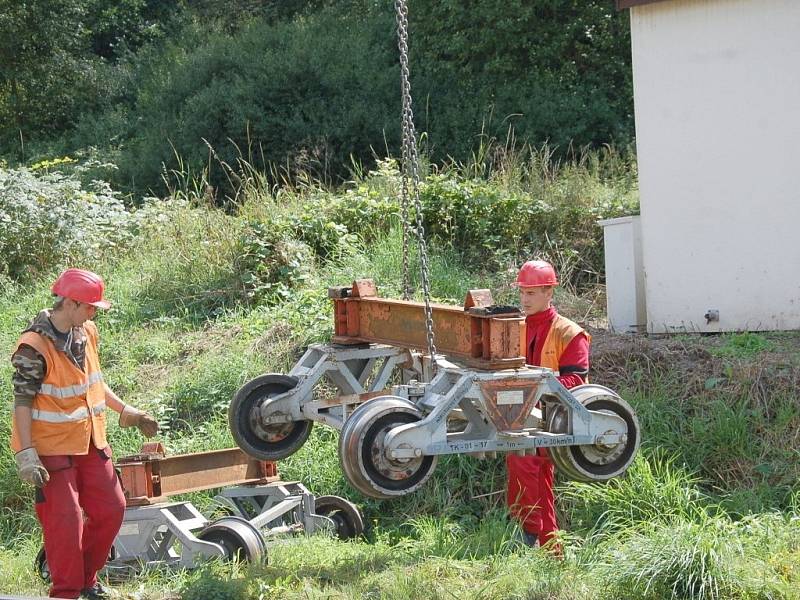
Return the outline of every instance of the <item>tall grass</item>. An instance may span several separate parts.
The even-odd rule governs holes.
[[[612,536],[619,533],[659,523],[667,524],[702,520],[721,511],[713,499],[698,488],[702,480],[682,466],[676,465],[676,456],[667,456],[661,451],[651,452],[643,451],[636,459],[624,478],[615,479],[602,486],[577,482],[565,482],[560,497],[570,508],[570,528],[589,529],[604,536]]]
[[[302,481],[313,493],[342,495],[360,504],[368,526],[366,539],[345,543],[323,537],[280,540],[268,548],[269,564],[251,567],[215,565],[197,572],[172,575],[156,569],[121,587],[122,594],[144,600],[160,598],[453,598],[587,599],[602,598],[797,598],[800,585],[800,489],[797,482],[798,407],[791,390],[797,374],[789,366],[774,374],[764,355],[792,343],[782,340],[721,340],[719,352],[706,349],[713,339],[625,340],[605,348],[597,335],[593,380],[615,387],[635,406],[644,430],[642,452],[626,475],[601,486],[560,481],[557,493],[564,561],[557,561],[546,551],[524,547],[505,509],[503,459],[478,460],[467,456],[446,456],[421,492],[386,502],[361,497],[343,479],[336,452],[338,433],[317,423],[305,447],[279,465],[284,479]],[[402,235],[396,213],[394,167],[387,163],[381,172],[356,176],[346,191],[328,190],[310,181],[287,189],[271,189],[268,177],[245,176],[243,192],[224,211],[204,204],[201,188],[183,190],[186,199],[145,207],[137,239],[95,267],[105,275],[114,308],[98,318],[104,374],[124,399],[155,413],[165,428],[160,436],[172,454],[233,446],[226,422],[226,404],[239,385],[262,372],[286,372],[309,343],[328,339],[332,326],[327,288],[371,276],[384,297],[400,296]],[[577,198],[588,205],[593,194],[627,187],[625,167],[587,157],[577,164],[550,165],[541,154],[524,158],[489,149],[472,163],[449,166],[455,187],[468,178],[485,177],[501,197],[509,190],[551,198],[557,211]],[[19,482],[8,447],[0,447],[0,592],[43,593],[30,570],[39,542],[30,489]],[[433,297],[460,304],[468,288],[489,287],[499,302],[514,302],[513,272],[497,266],[510,259],[485,248],[486,262],[478,265],[453,244],[432,243],[430,260]],[[0,344],[7,355],[27,320],[50,301],[44,277],[24,286],[11,282],[0,291]],[[137,451],[142,439],[134,429],[119,430],[112,416],[109,434],[117,456]],[[0,437],[9,435],[10,364],[0,361]],[[273,255],[257,252],[291,240],[315,252],[290,255],[259,270]],[[557,297],[572,317],[584,314],[590,301],[575,299],[563,288]],[[188,496],[202,511],[213,511],[213,492]],[[290,262],[307,256],[303,270]],[[334,391],[320,387],[322,397]]]

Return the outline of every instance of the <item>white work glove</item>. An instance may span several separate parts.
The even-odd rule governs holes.
[[[145,437],[150,438],[154,436],[158,431],[159,427],[157,422],[153,417],[146,413],[130,406],[126,405],[120,415],[119,422],[120,428],[125,428],[133,426],[137,427]]]
[[[46,485],[50,478],[49,474],[40,460],[38,453],[35,448],[29,447],[15,454],[15,460],[19,475],[22,480],[41,489]]]

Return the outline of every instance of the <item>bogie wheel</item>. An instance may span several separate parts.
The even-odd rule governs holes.
[[[403,398],[384,396],[369,401],[361,406],[347,419],[340,435],[339,446],[339,456],[343,471],[351,485],[366,496],[383,499],[401,496],[413,492],[424,484],[435,470],[437,456],[423,456],[412,458],[394,459],[387,456],[384,441],[388,432],[398,426],[420,421],[423,415],[414,404]]]
[[[552,462],[559,471],[573,480],[580,481],[586,481],[579,472],[573,469],[570,461],[567,447],[550,447],[547,451]],[[551,433],[566,434],[571,433],[568,429],[568,425],[567,412],[564,406],[559,404],[550,404],[547,408],[547,430]]]
[[[297,384],[297,379],[283,374],[266,374],[251,380],[238,390],[230,404],[228,414],[229,426],[234,439],[239,447],[247,454],[261,460],[276,461],[290,456],[303,446],[310,434],[314,422],[306,420],[267,424],[262,423],[260,408],[268,399],[293,389]]]
[[[343,498],[336,496],[321,496],[315,499],[315,513],[332,519],[336,527],[336,533],[338,538],[343,540],[356,538],[361,536],[364,531],[364,524],[362,515],[358,509],[354,504]]]
[[[255,563],[266,559],[266,546],[263,536],[251,523],[240,517],[230,516],[218,519],[203,529],[197,536],[200,540],[217,544],[225,551],[225,559],[235,561],[246,561]]]
[[[588,445],[556,447],[550,449],[550,455],[555,465],[572,479],[587,482],[602,482],[623,474],[633,461],[637,452],[641,439],[640,427],[634,411],[629,404],[609,388],[594,384],[587,384],[571,389],[572,393],[581,404],[590,410],[615,415],[623,419],[626,425],[626,432],[609,431],[614,434],[625,433],[626,437],[624,442],[606,445]],[[567,433],[567,416],[565,408],[560,405],[549,406],[548,429],[551,433]]]

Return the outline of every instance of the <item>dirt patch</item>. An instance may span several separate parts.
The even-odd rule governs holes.
[[[236,338],[242,334],[243,330],[240,325],[234,325],[226,328],[212,325],[206,327],[200,332],[193,332],[195,338],[182,353],[181,358],[198,355],[224,347],[228,345]]]
[[[272,355],[276,353],[276,350],[285,350],[291,346],[294,335],[294,331],[289,323],[279,322],[270,327],[252,344],[251,349],[253,352],[260,353],[267,355]]]
[[[722,366],[701,342],[670,338],[655,338],[642,335],[621,335],[602,330],[589,328],[592,338],[592,376],[594,381],[619,389],[632,386],[644,379],[649,380],[668,377],[683,381],[682,389],[684,394],[692,394],[710,378],[720,374]]]

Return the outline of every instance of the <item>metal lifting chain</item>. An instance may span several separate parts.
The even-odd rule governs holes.
[[[400,55],[402,106],[402,193],[403,247],[403,299],[410,299],[410,282],[408,268],[408,242],[409,220],[408,215],[409,193],[409,172],[411,177],[411,193],[413,197],[416,216],[416,224],[414,231],[418,242],[421,278],[425,308],[427,348],[432,361],[432,370],[436,370],[435,356],[436,350],[434,339],[432,311],[430,303],[430,287],[427,248],[424,236],[423,214],[419,191],[420,178],[419,171],[419,160],[413,116],[411,90],[409,75],[408,52],[408,12],[406,0],[395,0],[396,19],[398,31],[398,43]]]
[[[408,206],[409,202],[408,181],[409,149],[407,141],[407,112],[412,112],[411,126],[413,127],[413,113],[411,109],[410,84],[408,80],[407,9],[404,0],[396,0],[395,5],[401,68],[402,121],[401,126],[402,137],[401,156],[401,200],[403,235],[402,243],[403,295],[404,300],[410,300],[409,251],[409,229]]]

